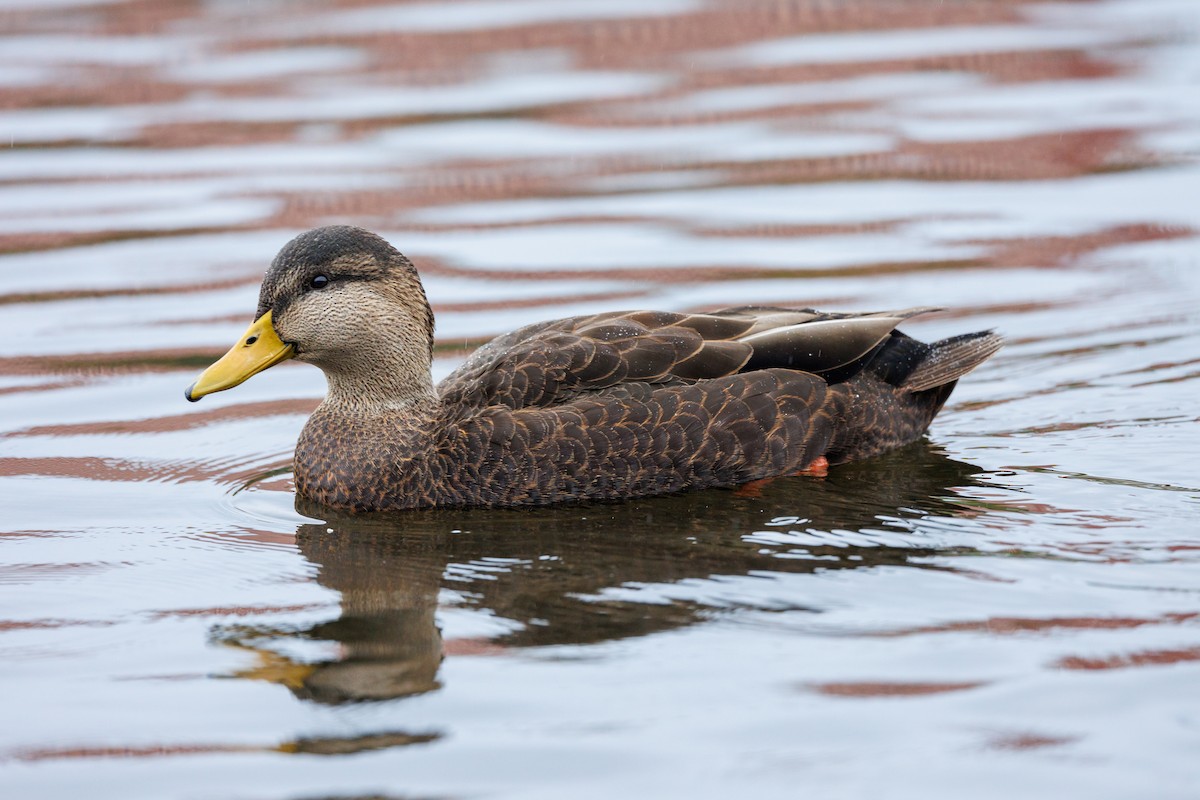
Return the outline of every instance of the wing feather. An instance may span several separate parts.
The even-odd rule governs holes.
[[[686,314],[643,310],[590,315],[535,324],[494,339],[443,381],[439,388],[446,407],[465,417],[488,405],[513,409],[555,407],[592,393],[616,391],[620,387],[640,384],[663,386],[693,383],[776,368],[816,373],[833,382],[859,372],[903,320],[931,309],[920,308],[860,314],[836,313],[745,305],[709,313]],[[718,392],[694,398],[707,406],[723,403]]]

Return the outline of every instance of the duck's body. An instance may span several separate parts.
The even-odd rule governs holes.
[[[612,313],[539,323],[500,337],[485,346],[435,388],[429,377],[433,319],[412,265],[380,238],[359,229],[336,227],[307,232],[284,247],[264,281],[258,319],[246,338],[189,390],[189,399],[233,385],[290,355],[324,368],[331,390],[303,429],[295,456],[296,487],[301,496],[328,506],[359,511],[462,506],[525,506],[584,500],[613,500],[742,483],[802,471],[822,459],[835,464],[881,453],[921,437],[959,378],[999,349],[1000,338],[986,331],[926,345],[893,329],[899,322],[927,309],[865,314],[826,314],[809,310],[748,307],[691,315],[646,311]],[[275,335],[275,352],[247,355]]]

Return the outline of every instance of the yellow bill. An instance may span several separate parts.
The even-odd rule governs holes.
[[[254,375],[294,355],[294,348],[279,338],[272,324],[272,313],[268,311],[251,324],[242,337],[223,357],[206,369],[186,391],[185,396],[190,401],[195,402],[205,395],[231,388],[238,385]]]

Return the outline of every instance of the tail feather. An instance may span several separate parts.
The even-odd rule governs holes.
[[[992,331],[982,331],[947,338],[930,344],[928,355],[917,364],[899,386],[914,393],[941,386],[956,380],[972,370],[997,352],[1003,344],[1004,338]]]

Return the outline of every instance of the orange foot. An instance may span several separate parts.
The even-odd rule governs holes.
[[[774,481],[777,477],[769,477],[748,482],[734,490],[734,495],[740,497],[761,498],[765,487]],[[820,477],[826,477],[830,464],[825,456],[819,456],[806,467],[789,475],[789,477],[801,476]]]
[[[828,475],[829,463],[826,457],[822,455],[818,457],[806,467],[792,475],[800,476],[825,477]]]
[[[734,490],[734,495],[738,497],[761,498],[763,495],[763,489],[776,479],[773,477],[755,480],[742,485]]]

